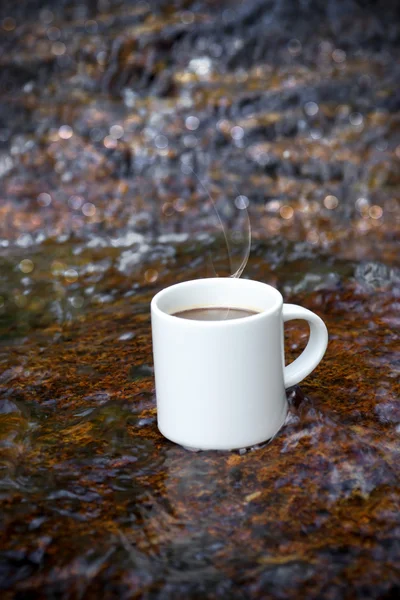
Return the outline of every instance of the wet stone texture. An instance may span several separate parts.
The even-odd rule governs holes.
[[[395,3],[303,2],[300,8],[287,0],[239,2],[47,2],[4,2],[0,6],[0,592],[4,600],[44,598],[195,599],[392,599],[400,593],[399,228],[399,173],[398,21]],[[149,303],[155,292],[174,282],[235,271],[247,254],[247,209],[254,238],[244,276],[278,286],[287,302],[298,303],[318,313],[326,321],[331,336],[325,360],[299,387],[288,390],[291,414],[272,443],[241,451],[191,453],[165,440],[157,431],[151,344]],[[293,322],[285,328],[287,362],[299,355],[308,338],[305,324]]]
[[[138,266],[127,275],[118,271],[122,253],[108,249],[80,253],[73,266],[82,274],[73,285],[51,273],[54,255],[67,262],[75,246],[52,243],[29,252],[36,266],[29,278],[29,304],[4,311],[1,320],[0,375],[1,491],[2,513],[0,578],[4,598],[65,597],[225,598],[306,597],[314,598],[393,598],[399,582],[399,384],[398,303],[400,284],[398,267],[375,262],[362,265],[301,245],[276,239],[254,243],[245,275],[280,287],[286,300],[306,306],[321,315],[330,330],[330,344],[324,361],[300,387],[288,391],[291,407],[288,422],[271,444],[245,451],[191,453],[163,439],[157,429],[150,339],[149,300],[158,289],[173,281],[199,277],[206,269],[208,249],[218,258],[219,244],[214,241],[164,245],[171,258]],[[1,259],[1,270],[8,286],[18,288],[25,277],[17,269],[22,253],[15,250]],[[304,347],[307,332],[299,323],[287,328],[286,348],[289,361]],[[156,283],[143,285],[143,269],[160,272]]]

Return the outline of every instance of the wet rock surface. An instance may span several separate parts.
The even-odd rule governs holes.
[[[113,254],[109,248],[89,252],[72,265],[80,275],[73,284],[52,272],[53,256],[66,261],[76,245],[49,244],[30,253],[36,267],[30,275],[26,306],[3,310],[1,321],[0,438],[2,459],[1,482],[2,520],[0,581],[6,597],[60,596],[65,597],[193,597],[342,597],[362,593],[374,598],[391,597],[398,584],[399,541],[399,426],[398,279],[380,281],[380,287],[370,287],[360,280],[360,264],[324,254],[309,246],[275,240],[254,243],[245,275],[277,286],[284,291],[285,300],[301,304],[321,314],[331,332],[327,355],[315,372],[298,387],[287,391],[291,407],[287,423],[272,443],[244,451],[191,453],[165,440],[157,431],[150,334],[149,301],[156,290],[175,281],[202,276],[207,264],[206,244],[198,242],[195,256],[188,242],[173,245],[174,256],[164,263],[150,261],[126,275],[118,271],[121,249]],[[306,343],[307,330],[296,322],[286,329],[286,358],[291,361]],[[25,277],[17,270],[20,259],[15,252],[1,260],[7,286],[17,289]],[[144,270],[158,272],[157,282],[144,283]],[[217,259],[221,242],[213,240],[213,250]],[[90,260],[91,270],[85,269],[84,260]]]
[[[0,101],[0,586],[2,598],[268,598],[393,598],[400,592],[399,329],[400,266],[398,258],[398,24],[395,3],[305,2],[300,9],[289,2],[75,2],[21,3],[1,2]],[[245,257],[248,239],[244,207],[249,212],[253,237],[249,261],[243,275],[279,287],[286,301],[298,303],[318,313],[328,325],[330,341],[325,359],[300,386],[289,390],[290,414],[278,436],[269,445],[232,452],[189,452],[165,440],[157,430],[150,327],[149,303],[154,293],[170,283],[236,270]],[[288,323],[285,332],[287,362],[298,356],[308,339],[305,324]]]

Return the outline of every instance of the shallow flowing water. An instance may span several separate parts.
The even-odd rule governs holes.
[[[398,175],[398,66],[395,39],[398,28],[392,6],[364,9],[352,2],[303,3],[300,15],[289,2],[201,3],[126,2],[48,3],[46,7],[5,2],[1,6],[0,151],[0,583],[3,598],[257,598],[392,598],[399,592],[400,530],[399,299],[400,295]],[[288,391],[290,414],[284,427],[270,445],[240,451],[191,453],[165,440],[157,431],[151,344],[149,301],[158,290],[172,283],[214,274],[227,275],[239,267],[247,249],[246,207],[254,236],[244,275],[279,287],[286,300],[316,311],[327,323],[331,338],[324,361],[301,385]],[[295,359],[307,341],[306,326],[296,322],[286,325],[286,360]],[[229,261],[222,227],[233,251]]]

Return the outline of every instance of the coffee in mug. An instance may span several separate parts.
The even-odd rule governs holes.
[[[203,321],[218,321],[240,319],[257,314],[257,311],[249,310],[243,308],[225,307],[201,307],[199,308],[193,308],[173,313],[173,316],[185,319]]]

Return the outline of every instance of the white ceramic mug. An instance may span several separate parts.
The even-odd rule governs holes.
[[[156,294],[151,303],[152,330],[158,421],[159,430],[166,438],[186,447],[198,449],[237,449],[259,444],[273,437],[284,423],[288,409],[285,389],[300,382],[319,364],[326,350],[328,338],[327,330],[323,321],[311,311],[296,305],[284,304],[282,296],[275,288],[257,281],[232,278],[207,278],[172,285]],[[310,335],[307,347],[297,359],[285,368],[284,355],[284,322],[293,319],[304,319],[310,324]],[[211,321],[183,319],[172,314],[183,310],[205,307],[219,307],[244,308],[258,313],[234,320]]]

